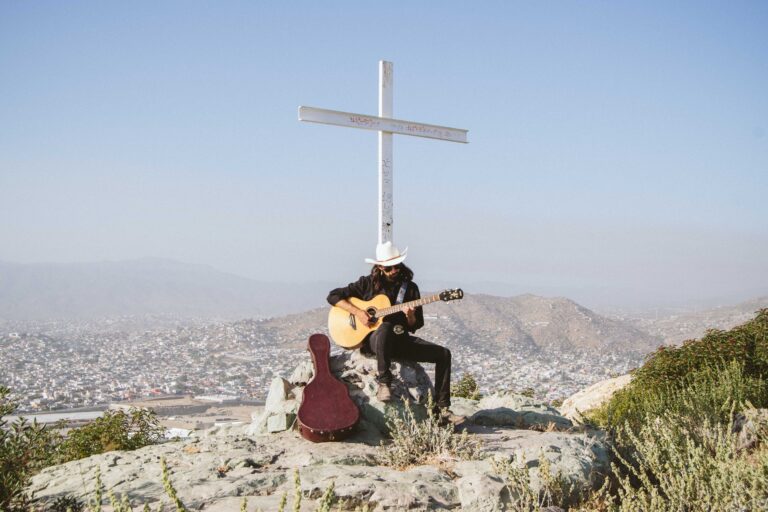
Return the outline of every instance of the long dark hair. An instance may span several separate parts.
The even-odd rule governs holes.
[[[381,292],[386,284],[387,279],[379,265],[374,265],[371,271],[371,275],[373,280],[373,284],[375,292]],[[402,284],[403,281],[412,281],[414,274],[412,270],[403,263],[400,263],[396,266],[400,268],[397,277],[396,284]]]

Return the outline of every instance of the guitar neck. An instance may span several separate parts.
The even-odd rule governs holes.
[[[381,309],[377,311],[375,317],[380,318],[387,316],[394,313],[400,312],[407,308],[420,306],[441,300],[439,294],[436,294],[431,296],[425,297],[415,300]]]

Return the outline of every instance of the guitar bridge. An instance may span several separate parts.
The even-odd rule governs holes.
[[[349,317],[349,324],[352,329],[356,329],[356,318],[354,314],[350,314]]]

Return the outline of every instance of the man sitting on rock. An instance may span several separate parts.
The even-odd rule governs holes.
[[[422,307],[410,308],[384,317],[381,325],[363,340],[360,350],[365,355],[375,355],[377,360],[378,382],[377,398],[384,402],[392,400],[391,386],[393,376],[390,369],[392,359],[435,363],[435,411],[443,425],[460,423],[464,418],[452,414],[450,410],[450,390],[451,352],[446,348],[411,335],[424,325]],[[376,295],[385,294],[393,305],[420,299],[419,287],[414,283],[412,270],[403,264],[408,249],[401,252],[390,242],[376,245],[376,259],[366,259],[373,267],[370,274],[362,276],[356,281],[346,286],[332,290],[327,297],[328,302],[354,315],[361,324],[371,327],[376,322],[364,311],[346,299],[353,297],[366,301],[373,299]]]

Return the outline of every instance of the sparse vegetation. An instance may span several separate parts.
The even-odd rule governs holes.
[[[534,485],[528,468],[523,459],[514,460],[494,459],[492,464],[495,471],[503,480],[510,502],[506,510],[513,512],[538,512],[547,507],[567,507],[575,501],[579,501],[579,490],[570,482],[559,474],[553,474],[548,458],[541,454],[537,471],[538,477],[538,485]]]
[[[164,489],[176,512],[186,512],[186,508],[179,498],[171,480],[170,474],[165,459],[161,458],[161,477]],[[326,488],[318,502],[317,512],[330,512],[334,503],[338,505],[336,511],[349,510],[346,502],[337,500],[334,491],[336,482],[332,483]],[[100,473],[97,469],[95,479],[94,490],[88,501],[87,512],[101,512],[104,489]],[[126,495],[115,495],[109,488],[106,492],[111,507],[114,512],[131,512],[135,510]],[[80,508],[71,508],[61,509],[61,512],[67,511],[76,512],[82,510],[82,505],[76,500],[72,498],[60,498],[47,506],[46,510],[56,510],[63,505],[74,504]],[[298,470],[294,470],[294,488],[293,511],[297,512],[301,509],[302,497],[300,474]],[[276,512],[284,512],[288,501],[288,492],[283,492]],[[355,507],[354,512],[369,512],[369,504]],[[248,503],[247,497],[243,497],[240,507],[240,512],[246,512]],[[152,512],[152,508],[146,502],[143,508],[144,512]],[[156,510],[162,512],[167,509],[161,502]],[[256,512],[267,512],[257,507]]]
[[[691,429],[690,418],[674,413],[665,413],[635,431],[622,428],[623,445],[632,447],[632,461],[619,455],[620,466],[613,468],[619,483],[617,509],[622,512],[684,510],[688,511],[733,510],[765,510],[768,505],[768,447],[765,442],[751,454],[741,453],[737,450],[735,437],[731,432],[731,422],[712,424],[707,420]]]
[[[390,442],[383,445],[380,460],[382,464],[399,468],[403,468],[413,465],[423,464],[429,461],[439,463],[459,459],[469,460],[477,457],[480,452],[480,442],[464,431],[460,434],[455,434],[453,425],[440,426],[439,418],[433,412],[434,403],[430,393],[427,405],[428,418],[423,421],[417,419],[409,402],[404,400],[403,415],[392,415],[387,422],[392,438]]]

